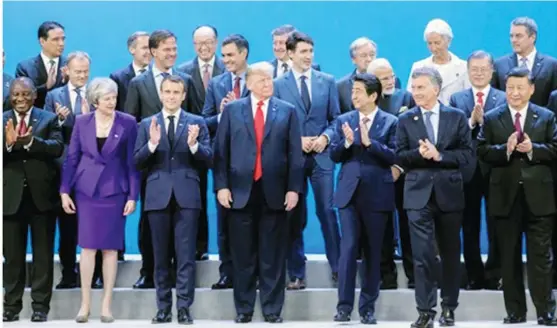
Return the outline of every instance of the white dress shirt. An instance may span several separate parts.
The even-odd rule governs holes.
[[[535,47],[532,52],[528,55],[524,57],[520,56],[521,55],[516,54],[517,58],[517,62],[519,67],[522,65],[522,58],[526,58],[527,59],[526,64],[530,72],[532,71],[536,55],[537,51],[537,50]]]
[[[165,131],[168,133],[170,121],[169,116],[173,115],[174,117],[174,132],[176,133],[179,122],[181,115],[182,110],[178,109],[174,114],[172,114],[165,109],[163,108],[161,111],[163,115],[165,127]],[[148,148],[151,153],[155,152],[158,145],[152,144],[150,139],[148,142]],[[197,152],[199,145],[197,141],[192,147],[189,147],[191,153],[194,154]],[[161,134],[161,138],[168,137],[162,135]]]
[[[258,103],[260,100],[256,98],[252,93],[250,97],[251,99],[252,111],[254,119],[255,119],[258,107]],[[263,104],[261,108],[263,113],[264,121],[265,123],[266,121],[267,115],[269,102],[269,98],[265,99],[267,100],[263,100]]]
[[[301,95],[301,77],[302,75],[306,76],[306,80],[305,81],[308,89],[310,100],[311,102],[312,100],[312,93],[311,80],[312,78],[311,69],[309,69],[305,72],[301,73],[298,72],[294,69],[292,69],[300,95]]]
[[[279,59],[277,59],[276,76],[277,78],[285,74],[284,71],[283,64],[286,64],[288,67],[287,73],[291,68],[292,66],[292,62],[290,59],[287,61],[286,62]]]
[[[210,65],[208,67],[209,76],[212,77],[213,75],[214,66],[215,60],[215,56],[214,56],[207,62],[203,61],[203,60],[198,57],[197,56],[197,61],[199,68],[200,74],[202,78],[205,70],[205,66],[206,64]]]
[[[435,137],[435,142],[432,140],[429,141],[433,144],[437,143],[438,139],[439,122],[440,118],[440,107],[439,103],[435,103],[437,104],[430,110],[427,110],[420,107],[421,112],[423,117],[424,123],[425,125],[426,117],[425,113],[430,112],[434,113],[431,116],[430,120],[432,124],[433,130]]]
[[[42,52],[41,51],[40,55],[46,70],[48,76],[49,70],[50,72],[51,66],[50,61],[53,60],[54,60],[55,70],[55,72],[57,72],[59,64],[59,57],[53,58],[52,59],[47,56]]]
[[[16,121],[12,123],[14,124],[14,129],[16,130],[16,134],[18,134],[18,125],[21,121],[20,115],[17,111],[13,110]],[[25,115],[25,117],[23,118],[27,128],[28,130],[31,126],[30,123],[30,119],[33,108],[31,108]],[[33,142],[33,137],[29,143],[29,144],[23,146],[24,150],[29,150]],[[7,152],[11,152],[13,145],[9,147],[6,143]]]
[[[474,103],[476,106],[479,102],[479,97],[477,96],[478,92],[482,92],[483,93],[483,97],[482,97],[484,108],[486,103],[488,98],[487,98],[491,88],[489,84],[481,90],[474,87],[472,87],[472,90],[474,99]],[[474,129],[476,126],[476,124],[472,124],[472,117],[470,117],[468,121],[470,129]]]
[[[70,81],[68,81],[67,86],[70,100],[71,108],[69,108],[75,116],[76,110],[76,109],[75,105],[77,96],[77,92],[75,91],[76,87],[72,85]],[[82,98],[82,105],[85,100],[86,90],[86,85],[80,88],[80,94]],[[61,126],[65,123],[66,119],[62,120],[58,119],[59,125]]]
[[[141,70],[145,70],[145,72],[148,71],[149,66],[141,67],[137,65],[133,60],[132,63],[132,67],[134,71],[135,76],[140,76],[138,75],[142,74]]]
[[[159,94],[159,98],[161,96],[160,91],[161,93],[160,89],[163,78],[162,74],[163,72],[158,69],[154,64],[152,67],[152,72],[154,76],[157,92]],[[173,71],[171,67],[168,71],[166,71],[168,74],[172,75],[173,73]]]

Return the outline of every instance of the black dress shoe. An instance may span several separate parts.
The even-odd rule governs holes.
[[[118,262],[123,262],[125,261],[124,257],[124,253],[122,251],[118,251],[118,256],[117,258]]]
[[[486,284],[482,281],[474,281],[472,280],[467,283],[464,289],[467,290],[480,290],[484,289],[485,285]]]
[[[31,322],[46,322],[47,320],[47,313],[38,311],[34,311],[31,316]]]
[[[155,324],[166,323],[170,323],[172,320],[172,314],[170,310],[158,310],[155,316],[155,317],[152,318],[152,323]]]
[[[217,283],[213,284],[211,288],[212,289],[214,290],[227,289],[233,288],[232,279],[227,276],[222,276]]]
[[[538,325],[551,326],[557,326],[557,320],[554,315],[555,314],[548,313],[543,315],[538,315],[538,317],[537,321]]]
[[[103,289],[103,280],[102,282],[101,278],[95,278],[97,279],[93,279],[91,286],[92,289]]]
[[[18,321],[19,319],[19,313],[13,312],[15,311],[5,310],[3,313],[3,322],[11,322]]]
[[[72,279],[63,277],[58,284],[57,284],[55,288],[58,289],[71,289],[78,288],[77,278]]]
[[[440,326],[444,327],[453,326],[455,325],[454,312],[453,310],[447,309],[443,309],[439,319],[439,322]]]
[[[394,277],[392,278],[389,277],[382,280],[380,284],[380,289],[383,290],[393,290],[398,288],[397,282],[396,281]]]
[[[409,279],[407,284],[407,288],[411,289],[415,289],[415,283],[413,279],[411,280]]]
[[[270,314],[268,315],[264,315],[264,321],[270,323],[282,323],[283,321],[282,317],[278,315],[274,314]]]
[[[209,259],[209,257],[207,253],[205,252],[196,252],[196,261],[205,261]]]
[[[411,328],[433,328],[434,326],[434,321],[435,315],[434,315],[427,313],[420,313],[418,318],[415,322],[411,324]]]
[[[377,321],[372,312],[366,312],[366,313],[360,316],[360,321],[362,324],[373,325],[377,324]]]
[[[484,288],[490,290],[502,290],[502,280],[500,279],[489,279],[485,281]]]
[[[178,309],[178,314],[177,319],[179,324],[188,325],[193,324],[193,320],[191,316],[188,308],[182,308]]]
[[[513,324],[524,323],[527,321],[525,315],[521,316],[518,316],[514,314],[509,314],[508,316],[504,318],[503,323],[506,324]]]
[[[342,310],[337,310],[339,311],[335,314],[334,319],[335,322],[348,322],[351,320],[350,313],[346,311]]]
[[[333,272],[331,278],[333,282],[334,283],[338,283],[338,272]]]
[[[154,285],[154,281],[152,276],[140,276],[140,277],[133,286],[134,289],[151,289],[155,287]]]
[[[252,314],[238,314],[235,319],[235,323],[248,323],[252,321]]]

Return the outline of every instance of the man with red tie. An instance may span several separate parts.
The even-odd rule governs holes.
[[[284,301],[286,261],[288,232],[288,222],[286,213],[294,208],[298,202],[298,194],[302,189],[302,152],[300,128],[294,107],[290,104],[273,97],[272,65],[264,62],[250,65],[246,74],[246,86],[251,91],[251,96],[233,101],[226,105],[222,114],[216,136],[214,154],[214,182],[219,204],[228,210],[229,235],[234,277],[234,298],[237,315],[235,322],[246,323],[252,320],[255,304],[257,278],[259,282],[261,306],[265,322],[276,323],[282,322],[281,312]]]

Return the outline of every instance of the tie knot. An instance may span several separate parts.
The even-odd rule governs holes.
[[[145,72],[146,70],[147,69],[143,68],[139,70],[139,74],[141,74]]]
[[[259,101],[257,104],[258,108],[261,108],[263,106],[264,102],[263,101]]]
[[[27,114],[27,112],[18,112],[18,117],[19,115],[20,119],[24,119]]]
[[[204,69],[207,70],[211,67],[210,66],[208,63],[205,63],[203,66]]]
[[[173,122],[175,118],[175,116],[173,115],[169,115],[168,118],[171,122]]]
[[[520,59],[521,62],[525,64],[528,62],[528,58],[526,57],[524,57]]]
[[[515,115],[515,119],[520,119],[521,115],[518,111]]]
[[[433,112],[431,111],[427,111],[423,114],[425,115],[427,119],[430,119],[433,114]]]
[[[81,91],[81,88],[78,87],[73,90],[79,95]]]
[[[304,75],[301,75],[300,79],[302,82],[306,82],[304,81],[308,78]]]
[[[478,92],[476,93],[478,94],[476,94],[478,98],[482,98],[484,95],[484,93],[480,91]]]
[[[287,63],[282,63],[282,65],[281,65],[284,70],[285,68],[285,70],[289,68],[287,67],[289,67]]]
[[[55,65],[56,61],[55,63],[55,60],[51,59],[49,62],[49,63],[51,66]]]
[[[365,117],[362,119],[362,123],[365,124],[369,123],[370,121],[371,120],[367,117]]]
[[[240,83],[239,82],[241,79],[241,77],[237,76],[238,77],[234,77],[236,78],[234,79],[236,83]]]
[[[161,74],[163,78],[165,78],[169,76],[170,76],[170,74],[166,72],[162,72]]]

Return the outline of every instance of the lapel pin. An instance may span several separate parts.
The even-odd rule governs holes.
[[[177,125],[181,126],[184,124],[180,123]]]
[[[116,138],[118,138],[118,135],[116,134],[113,136]]]
[[[533,118],[537,118],[538,116],[539,115],[535,114],[534,113]]]
[[[414,116],[414,120],[417,121],[419,119],[418,116]]]

